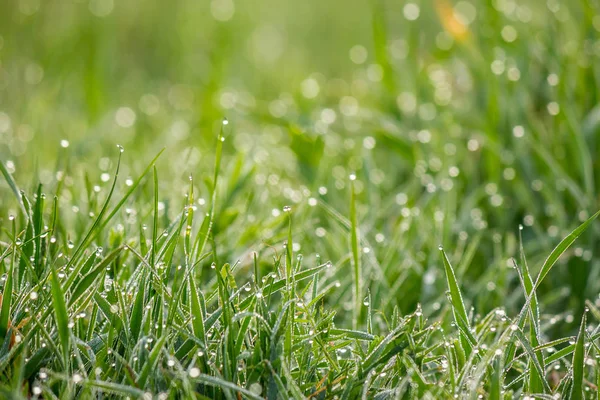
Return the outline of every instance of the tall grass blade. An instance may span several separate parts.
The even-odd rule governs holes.
[[[586,314],[584,313],[582,317],[581,323],[573,356],[572,365],[572,377],[571,400],[580,400],[584,398],[584,390],[583,386],[584,382],[585,354],[586,319]]]

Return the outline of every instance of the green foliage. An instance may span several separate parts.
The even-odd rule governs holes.
[[[0,398],[307,399],[598,398],[600,321],[599,198],[600,7],[589,1],[480,0],[303,2],[178,0],[167,2],[94,0],[74,2],[21,0],[1,3],[0,9]]]

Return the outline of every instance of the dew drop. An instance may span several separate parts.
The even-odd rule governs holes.
[[[283,207],[283,211],[286,212],[290,212],[292,208],[290,208],[292,207],[287,205]]]
[[[227,118],[223,118],[222,123],[222,125],[228,125],[229,123],[228,119]]]
[[[124,152],[124,150],[123,146],[122,146],[118,144],[117,145],[118,148],[121,154],[122,153]]]

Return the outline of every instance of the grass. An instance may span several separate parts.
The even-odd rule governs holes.
[[[597,5],[588,1],[466,1],[404,2],[372,1],[283,3],[179,0],[168,6],[148,1],[37,2],[30,0],[0,4],[0,398],[306,399],[471,398],[597,398],[600,384],[600,263],[598,257],[599,162],[600,25]]]

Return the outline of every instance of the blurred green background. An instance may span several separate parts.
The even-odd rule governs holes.
[[[191,173],[195,178],[199,209],[207,205],[205,178],[211,175],[216,137],[225,116],[228,120],[215,241],[222,258],[249,266],[251,251],[259,251],[268,270],[269,255],[280,253],[286,232],[282,206],[294,206],[296,252],[304,254],[306,264],[331,259],[335,266],[327,278],[342,285],[329,299],[351,306],[350,249],[348,241],[349,173],[356,173],[365,279],[378,309],[388,312],[395,304],[408,313],[421,301],[429,313],[438,311],[445,302],[443,271],[437,250],[441,243],[452,257],[470,304],[482,312],[502,303],[513,311],[522,298],[516,273],[511,269],[510,257],[518,257],[518,226],[522,223],[525,246],[533,273],[559,239],[599,207],[599,121],[600,53],[598,5],[591,1],[395,1],[372,0],[279,2],[274,0],[140,1],[3,0],[0,4],[0,155],[24,191],[31,194],[40,180],[47,195],[58,194],[63,215],[63,239],[76,238],[104,198],[114,170],[118,144],[125,146],[120,192],[164,146],[158,165],[164,226],[181,209]],[[586,298],[597,299],[600,285],[597,224],[582,237],[544,284],[546,312],[563,312],[568,321]],[[151,184],[130,201],[115,230],[134,238],[141,225],[151,221]],[[17,205],[4,181],[0,185],[0,225]]]

